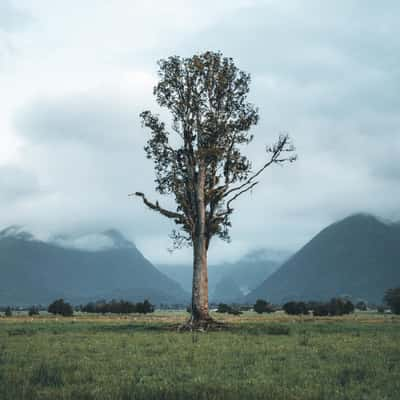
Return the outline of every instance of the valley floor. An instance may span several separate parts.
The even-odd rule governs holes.
[[[35,317],[19,316],[0,319],[0,400],[67,399],[125,400],[132,399],[204,399],[267,399],[280,400],[323,399],[330,400],[341,399],[400,399],[400,318],[395,316],[364,313],[338,318],[297,318],[278,313],[260,316],[249,312],[239,316],[213,315],[216,319],[225,320],[229,328],[221,332],[198,333],[177,333],[172,327],[188,318],[186,313],[160,312],[146,316],[90,316],[80,315],[70,318],[43,316]]]

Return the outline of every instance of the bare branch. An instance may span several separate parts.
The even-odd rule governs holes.
[[[230,204],[240,196],[250,190],[254,187],[260,182],[256,181],[246,188],[235,194],[232,198],[227,201],[225,210],[216,214],[215,217],[216,220],[219,220],[224,217],[230,214],[234,211],[232,207],[230,207]]]
[[[240,196],[250,190],[254,187],[259,183],[257,180],[255,183],[254,181],[251,185],[237,193],[230,199],[227,202],[227,206],[226,204],[227,210],[232,210],[230,206],[230,204]]]
[[[158,201],[157,200],[155,204],[151,202],[147,199],[143,193],[139,192],[135,192],[128,195],[129,196],[136,196],[141,197],[145,205],[151,209],[157,211],[161,214],[169,218],[177,220],[183,223],[185,220],[185,215],[181,214],[167,210],[163,208],[160,206]]]
[[[229,190],[224,194],[224,198],[235,192],[240,191],[246,187],[250,188],[254,186],[252,184],[255,178],[259,176],[266,168],[273,164],[281,164],[285,162],[293,162],[297,159],[297,155],[292,155],[287,157],[283,156],[282,157],[282,153],[289,152],[293,152],[295,149],[293,145],[291,144],[289,136],[286,134],[280,136],[277,143],[276,143],[271,147],[267,148],[267,152],[272,154],[268,162],[267,162],[250,177],[242,184]]]

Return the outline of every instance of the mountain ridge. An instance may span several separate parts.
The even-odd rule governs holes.
[[[351,215],[324,228],[307,243],[257,288],[245,298],[249,301],[253,301],[259,297],[278,303],[290,300],[318,300],[343,295],[347,295],[381,304],[385,289],[400,283],[400,227],[398,223],[387,222],[370,214],[359,213]]]
[[[0,270],[2,278],[0,282],[0,304],[24,305],[29,304],[48,303],[56,297],[63,297],[72,302],[76,303],[87,299],[94,300],[101,298],[111,299],[117,293],[123,293],[132,300],[142,300],[146,296],[155,303],[177,303],[186,302],[189,296],[178,284],[156,269],[139,251],[133,243],[124,238],[122,234],[115,230],[111,232],[121,243],[115,247],[102,249],[94,251],[77,248],[65,247],[53,242],[48,242],[36,239],[30,234],[14,227],[3,229],[0,233]]]
[[[258,284],[270,274],[277,269],[282,262],[287,259],[290,253],[286,251],[280,251],[263,248],[259,248],[247,253],[234,262],[228,262],[217,264],[209,264],[208,269],[209,295],[210,302],[240,302],[249,291],[255,288]],[[180,283],[185,290],[190,292],[192,283],[192,267],[190,266],[161,264],[156,266],[163,272],[173,279]]]

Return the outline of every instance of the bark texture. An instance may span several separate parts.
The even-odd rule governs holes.
[[[205,180],[206,176],[205,171],[205,166],[201,163],[197,176],[196,195],[195,200],[196,202],[197,216],[193,240],[193,272],[192,295],[192,312],[191,319],[193,322],[206,321],[210,319],[208,309],[208,284],[207,255],[208,245],[207,241],[206,220],[205,191]]]
[[[199,238],[196,242],[193,248],[194,257],[193,268],[192,302],[192,313],[191,320],[194,322],[210,320],[208,305],[208,282],[207,259],[207,251],[204,238]]]

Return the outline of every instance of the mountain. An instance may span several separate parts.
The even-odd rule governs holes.
[[[231,303],[240,302],[243,297],[243,293],[240,288],[238,284],[228,275],[221,278],[217,283],[212,294],[211,301],[215,303]]]
[[[266,249],[259,249],[246,254],[237,261],[229,264],[223,264],[219,267],[224,271],[221,277],[217,281],[211,293],[211,297],[212,301],[217,302],[223,301],[228,302],[244,302],[244,296],[259,286],[259,284],[274,272],[288,257],[288,253]],[[237,296],[237,288],[240,290],[241,296]]]
[[[186,292],[191,293],[192,289],[193,270],[191,265],[177,264],[157,264],[156,267],[158,269],[167,276],[180,284],[180,285]],[[209,283],[210,281],[210,272],[209,274]]]
[[[351,296],[353,300],[364,299],[373,303],[381,303],[385,290],[393,287],[400,286],[400,224],[384,222],[371,215],[357,214],[344,219],[329,226],[323,230],[286,262],[257,288],[246,297],[249,302],[253,302],[258,298],[263,298],[276,303],[280,303],[290,300],[319,300],[346,295]]]
[[[243,296],[256,287],[268,276],[277,269],[288,256],[287,252],[264,249],[259,249],[246,254],[237,261],[232,263],[224,263],[213,265],[209,265],[208,272],[210,297],[210,301],[215,302],[238,302],[242,300]],[[192,280],[192,266],[170,265],[165,264],[156,266],[172,279],[176,280],[187,292],[191,292]]]
[[[187,303],[189,296],[178,284],[156,269],[139,251],[135,246],[115,230],[109,230],[100,234],[71,238],[64,236],[57,236],[50,242],[38,241],[30,234],[22,231],[16,227],[10,227],[0,232],[0,304],[26,305],[39,303],[46,304],[58,297],[62,297],[76,304],[90,300],[120,298],[137,301],[147,298],[154,303]],[[84,249],[85,244],[90,246],[91,250]]]

